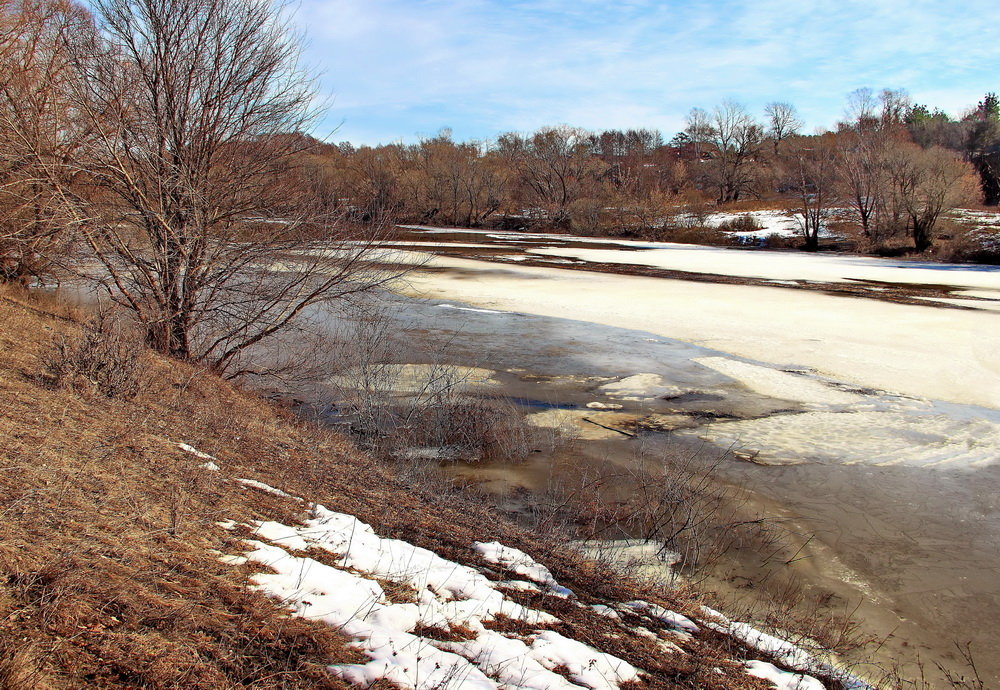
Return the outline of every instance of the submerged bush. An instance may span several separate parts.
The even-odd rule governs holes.
[[[529,430],[524,418],[513,405],[504,401],[457,395],[439,405],[427,405],[411,418],[407,428],[401,431],[399,441],[408,447],[437,448],[446,449],[448,454],[457,459],[470,460],[496,460],[513,461],[523,459],[529,451]]]

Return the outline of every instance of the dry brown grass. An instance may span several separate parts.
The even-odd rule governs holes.
[[[359,517],[384,536],[401,538],[463,563],[481,565],[471,543],[497,539],[533,554],[585,603],[647,599],[689,615],[696,613],[693,599],[667,591],[651,592],[549,539],[534,535],[500,517],[488,504],[429,479],[415,483],[361,453],[335,432],[301,422],[268,402],[194,368],[148,355],[147,383],[131,401],[79,393],[76,389],[51,387],[41,375],[42,360],[53,339],[73,334],[79,327],[74,311],[0,287],[0,522],[0,688],[130,687],[251,688],[342,687],[325,669],[328,664],[359,661],[359,654],[328,626],[289,616],[279,605],[247,587],[251,569],[220,564],[216,552],[237,553],[241,536],[216,527],[215,521],[267,519],[293,523],[305,517],[302,505],[225,479],[250,477]],[[551,596],[516,593],[523,602],[559,615],[561,632],[597,646],[651,671],[646,687],[717,689],[767,687],[749,678],[714,634],[685,643],[690,655],[667,655],[650,639],[626,635],[598,613]],[[179,441],[216,456],[219,473],[198,468],[205,461],[178,449]],[[390,595],[405,601],[413,594],[401,588]],[[439,632],[461,639],[463,630]]]

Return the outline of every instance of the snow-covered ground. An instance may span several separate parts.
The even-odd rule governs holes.
[[[969,209],[955,209],[948,214],[952,219],[971,226],[978,229],[985,229],[989,230],[1000,231],[1000,212],[990,211],[981,211]]]
[[[717,228],[725,224],[732,224],[746,217],[751,217],[759,229],[744,231],[730,231],[732,235],[758,239],[776,235],[787,238],[796,237],[802,235],[802,222],[801,217],[784,210],[756,210],[740,212],[718,212],[709,214],[701,218],[683,214],[674,218],[675,221],[703,224],[708,227]],[[830,209],[830,218],[844,213],[846,209]],[[831,236],[824,226],[820,232],[820,236]]]
[[[401,688],[464,688],[490,690],[502,688],[618,690],[623,684],[641,679],[647,672],[610,653],[555,631],[561,620],[548,612],[525,607],[509,598],[504,591],[530,591],[549,594],[585,608],[570,590],[560,585],[548,569],[528,554],[498,542],[474,543],[471,550],[487,565],[522,579],[491,581],[481,569],[458,563],[402,540],[382,537],[369,525],[348,514],[331,511],[318,504],[309,504],[311,518],[298,525],[266,520],[241,525],[228,520],[217,523],[220,528],[248,533],[242,552],[220,556],[231,565],[251,563],[264,570],[251,576],[254,588],[282,602],[294,615],[324,622],[342,632],[369,660],[363,663],[330,666],[330,673],[362,688],[384,679]],[[811,669],[840,678],[849,689],[868,687],[849,674],[820,663],[802,649],[709,610],[707,626],[730,635],[786,667],[753,658],[743,662],[747,674],[769,680],[778,689],[819,690],[824,685],[807,674]],[[702,633],[699,623],[661,606],[643,601],[607,602],[589,606],[626,636],[640,635],[656,642],[664,655],[687,655],[680,644]],[[523,624],[525,632],[500,632],[488,627],[500,615]],[[305,503],[283,491],[254,480],[236,480],[249,487]],[[385,583],[401,584],[407,595],[387,595]],[[439,631],[435,636],[420,633],[427,628]]]

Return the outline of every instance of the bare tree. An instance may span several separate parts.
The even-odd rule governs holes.
[[[68,99],[73,72],[68,47],[74,41],[85,40],[94,30],[89,14],[80,6],[60,0],[19,0],[0,2],[0,123],[0,279],[25,281],[31,278],[48,277],[52,255],[62,248],[67,237],[45,166],[65,160],[80,145],[83,134]]]
[[[499,153],[516,165],[522,186],[527,193],[527,202],[536,204],[545,210],[554,225],[567,224],[570,218],[569,209],[571,204],[585,196],[588,186],[595,181],[604,166],[600,161],[590,155],[589,134],[584,130],[566,126],[542,128],[529,137],[511,133],[500,136],[497,143]]]
[[[887,183],[884,162],[884,150],[878,141],[854,131],[848,131],[840,135],[841,142],[839,163],[842,195],[854,212],[865,236],[877,244],[883,239],[878,217]]]
[[[717,193],[716,202],[720,204],[736,201],[753,189],[754,173],[753,164],[759,154],[764,134],[763,129],[746,110],[744,106],[731,101],[727,101],[714,109],[711,115],[698,108],[692,109],[687,117],[687,127],[684,132],[684,138],[694,146],[695,156],[701,168],[699,176],[706,187],[714,187]]]
[[[282,9],[267,0],[97,0],[94,5],[100,34],[73,54],[78,86],[74,104],[93,132],[88,147],[71,161],[81,180],[60,190],[80,227],[82,240],[101,269],[90,273],[115,301],[133,312],[151,346],[171,355],[201,362],[230,375],[240,374],[247,351],[292,325],[309,305],[368,289],[388,279],[386,271],[372,270],[368,260],[377,246],[382,227],[348,224],[330,215],[328,205],[304,193],[295,171],[299,157],[317,144],[305,135],[315,116],[311,81],[298,67],[299,42],[282,18]]]
[[[830,214],[837,187],[837,149],[833,134],[818,137],[803,137],[793,140],[783,158],[786,174],[786,185],[794,194],[794,203],[792,207],[798,218],[807,250],[814,251],[818,249],[818,237]]]
[[[877,99],[871,88],[864,87],[850,93],[845,111],[847,123],[854,125],[859,130],[864,130],[874,128],[878,121],[877,115],[878,105]]]
[[[955,153],[938,147],[922,149],[914,143],[894,148],[888,160],[888,174],[898,195],[901,208],[905,212],[916,250],[924,251],[933,245],[933,229],[943,213],[961,204],[975,199],[973,169]]]
[[[767,134],[771,141],[776,155],[781,143],[799,132],[803,125],[802,121],[798,118],[796,110],[793,105],[785,102],[771,102],[765,108],[765,113],[767,120]]]
[[[714,130],[709,114],[701,108],[693,108],[686,117],[686,126],[684,133],[687,139],[693,146],[695,160],[701,160],[711,146],[714,139]]]
[[[847,111],[850,121],[841,124],[839,133],[840,153],[838,164],[842,195],[854,212],[865,236],[875,247],[880,246],[906,229],[907,221],[902,205],[899,186],[889,172],[889,160],[895,150],[908,145],[909,137],[903,120],[909,101],[905,92],[885,90],[877,97],[870,89],[859,89],[850,95]]]
[[[409,184],[410,212],[419,214],[423,221],[437,219],[444,222],[469,226],[479,225],[500,207],[505,180],[502,173],[483,152],[483,147],[475,142],[456,144],[447,133],[425,140],[413,148],[410,156],[414,162],[404,174],[404,182]]]

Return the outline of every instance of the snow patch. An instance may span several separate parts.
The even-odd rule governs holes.
[[[536,562],[532,557],[520,550],[495,541],[490,543],[476,542],[473,547],[488,562],[499,565],[546,587],[555,594],[568,597],[573,596],[572,591],[558,583],[546,567]]]
[[[501,614],[535,627],[560,622],[548,613],[530,609],[506,598],[497,587],[539,587],[529,582],[492,583],[484,574],[404,541],[379,537],[370,526],[351,516],[314,505],[311,518],[298,527],[267,520],[252,524],[257,538],[246,542],[250,549],[244,556],[222,556],[226,562],[238,563],[249,559],[273,571],[253,575],[254,587],[280,600],[297,615],[323,621],[351,637],[370,659],[367,663],[333,666],[329,671],[348,682],[368,686],[383,678],[403,688],[434,687],[491,688],[569,688],[578,687],[552,670],[565,668],[575,682],[595,690],[616,690],[621,683],[638,678],[640,671],[620,658],[545,629],[509,638],[482,625]],[[555,592],[568,594],[545,568],[524,552],[497,542],[475,544],[474,548],[484,559],[509,568]],[[420,625],[447,629],[458,624],[475,633],[474,639],[457,642],[441,642],[412,633]],[[414,601],[392,602],[376,579],[407,584],[415,591]],[[309,549],[322,549],[334,554],[334,566],[300,554]]]
[[[619,410],[623,408],[622,404],[612,403],[605,403],[597,401],[587,403],[586,407],[590,409],[607,410]]]
[[[595,690],[612,690],[619,687],[621,683],[637,679],[639,675],[639,670],[627,662],[614,656],[600,652],[585,644],[562,635],[554,631],[543,631],[535,637],[531,647],[531,655],[549,670],[564,667],[574,681]]]
[[[699,632],[698,626],[688,618],[683,615],[667,609],[659,605],[640,600],[628,602],[625,605],[637,611],[643,612],[664,623],[675,630],[690,634],[695,634]]]
[[[797,674],[782,670],[768,662],[753,660],[745,663],[748,674],[770,681],[779,690],[825,690],[825,686],[818,680],[810,676],[802,674]]]
[[[618,381],[602,385],[599,389],[609,397],[631,401],[644,401],[651,400],[668,395],[681,395],[685,390],[672,385],[666,384],[661,376],[653,373],[641,373],[623,378]]]
[[[176,443],[179,449],[201,459],[212,461],[218,459],[209,454],[203,452],[190,445],[180,442],[182,443]]]
[[[869,684],[850,673],[818,659],[802,648],[756,629],[745,623],[731,621],[722,614],[708,607],[702,606],[702,612],[714,620],[704,620],[702,625],[718,632],[729,635],[741,641],[749,648],[770,656],[793,671],[828,676],[839,682],[844,690],[875,690]],[[812,690],[813,686],[805,685],[802,690]],[[766,670],[763,666],[755,668]]]
[[[281,490],[259,481],[242,478],[238,478],[233,480],[248,487],[254,488],[280,497],[289,498],[301,501],[302,499],[291,495]]]

